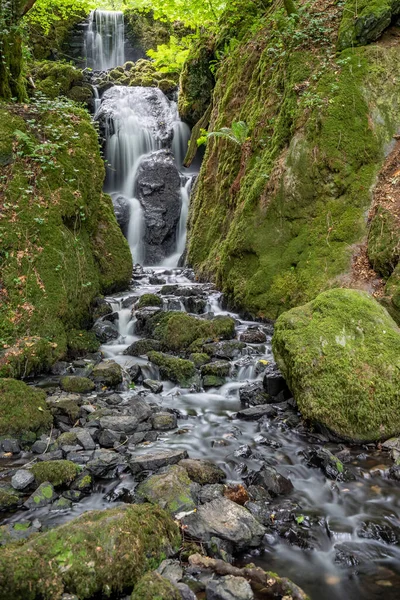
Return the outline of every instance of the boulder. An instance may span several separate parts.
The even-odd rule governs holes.
[[[180,177],[171,152],[167,150],[160,150],[151,153],[143,158],[138,168],[136,182],[136,195],[139,200],[143,210],[144,228],[143,246],[144,258],[144,263],[149,265],[160,264],[162,260],[174,252],[176,248],[176,231],[179,220],[181,208],[181,184]]]
[[[45,401],[46,397],[45,393],[14,379],[0,379],[0,436],[4,436],[12,434],[15,437],[28,439],[30,434],[34,437],[30,441],[35,441],[35,436],[50,429],[53,419]]]
[[[136,494],[139,499],[146,500],[154,504],[157,504],[174,515],[182,511],[187,512],[193,510],[196,506],[191,491],[192,483],[185,469],[178,465],[174,465],[169,467],[162,473],[150,477],[139,485],[136,490]]]
[[[252,383],[242,386],[239,390],[239,396],[241,403],[247,406],[258,406],[266,404],[273,399],[264,390],[262,382],[256,382]]]
[[[175,414],[166,412],[161,412],[153,414],[151,421],[153,429],[157,431],[166,431],[174,429],[177,427],[177,418]]]
[[[400,431],[399,391],[400,387],[400,330],[384,308],[366,292],[346,289],[334,289],[323,293],[310,303],[294,309],[280,316],[276,323],[273,341],[273,348],[276,360],[294,396],[303,417],[320,424],[338,437],[359,442],[374,441],[398,435]]]
[[[131,434],[135,432],[137,428],[138,424],[138,419],[134,416],[105,416],[100,419],[100,425],[101,429],[106,430],[108,429],[117,432],[121,432],[127,434]]]
[[[261,470],[257,472],[254,476],[250,475],[248,479],[254,485],[261,485],[270,495],[275,496],[284,495],[290,493],[293,489],[293,485],[290,480],[279,473],[277,471],[274,467],[263,466]]]
[[[152,572],[145,574],[135,587],[129,600],[182,600],[182,596],[176,586],[169,580],[156,572]]]
[[[117,222],[120,227],[123,234],[127,236],[131,210],[129,200],[123,196],[115,193],[111,195],[114,212]]]
[[[179,463],[179,461],[187,457],[187,452],[184,450],[164,450],[153,453],[145,454],[133,457],[129,462],[129,466],[133,474],[136,474],[144,470],[155,471],[163,467]]]
[[[94,367],[91,376],[95,383],[105,387],[109,387],[113,388],[119,385],[123,381],[122,370],[121,366],[117,362],[111,361],[103,361]]]
[[[231,575],[227,575],[217,579],[213,579],[207,584],[206,591],[206,600],[254,600],[254,595],[252,589],[248,581],[244,578]]]
[[[114,339],[118,338],[119,334],[117,326],[107,320],[102,321],[98,320],[94,325],[92,329],[98,340],[102,343],[106,343]]]
[[[94,382],[85,377],[67,376],[63,376],[60,381],[60,386],[64,391],[74,393],[88,393],[94,390],[95,388]]]
[[[133,587],[143,574],[158,564],[164,558],[177,551],[181,543],[179,528],[168,514],[157,506],[146,505],[124,506],[106,510],[89,512],[66,524],[37,535],[18,545],[11,544],[3,548],[0,557],[0,600],[25,600],[37,598],[61,598],[63,593],[74,593],[81,600],[105,596],[119,597],[122,590]]]
[[[158,340],[146,339],[141,339],[134,342],[124,351],[124,355],[134,356],[134,357],[146,355],[152,351],[157,351],[161,349],[161,344]]]
[[[57,497],[57,495],[52,484],[49,482],[43,482],[36,490],[26,501],[24,504],[25,508],[32,509],[41,508],[53,502]],[[1,566],[0,568],[0,583],[1,581]],[[1,585],[0,589],[2,589]],[[0,596],[1,599],[1,593]]]
[[[224,471],[219,467],[211,462],[199,459],[192,459],[191,458],[180,460],[179,465],[185,469],[190,479],[195,482],[201,485],[212,484],[217,484],[225,480],[226,476]]]
[[[203,542],[209,542],[214,536],[231,543],[238,550],[259,546],[266,531],[264,527],[259,523],[247,509],[223,497],[200,506],[195,513],[186,516],[182,519],[182,523],[185,527],[186,532],[191,536],[198,539]]]
[[[76,477],[78,475],[79,469],[76,464],[68,460],[48,460],[50,461],[40,462],[35,464],[31,467],[31,471],[37,483],[40,484],[45,482],[49,482],[55,487],[71,483]]]
[[[32,486],[35,480],[35,478],[32,472],[26,469],[20,469],[12,476],[11,483],[12,487],[16,490],[24,490]]]
[[[154,394],[158,394],[162,392],[163,390],[163,386],[162,382],[154,380],[149,379],[145,379],[143,382],[143,386],[148,389]]]
[[[266,334],[257,327],[250,327],[240,335],[240,341],[250,344],[256,344],[265,343],[267,339]]]
[[[158,352],[149,352],[148,355],[150,361],[158,366],[161,378],[164,379],[168,379],[173,382],[178,384],[182,387],[190,387],[193,381],[196,372],[194,364],[190,361],[178,358]]]

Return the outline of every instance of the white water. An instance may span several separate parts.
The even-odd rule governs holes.
[[[130,216],[127,239],[131,250],[132,255],[134,258],[136,263],[141,264],[143,259],[142,244],[142,234],[144,226],[143,211],[139,201],[135,198],[129,199],[130,207]]]
[[[114,67],[123,65],[125,61],[124,52],[124,16],[122,12],[118,11],[105,11],[97,9],[91,12],[89,19],[89,24],[85,40],[86,66],[94,70],[103,71]]]

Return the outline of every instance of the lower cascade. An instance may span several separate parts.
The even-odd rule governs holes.
[[[80,133],[96,159],[98,197],[86,211],[79,198],[85,182],[69,194],[62,187],[52,153],[46,165],[57,184],[48,204],[44,184],[40,190],[43,213],[35,213],[35,236],[43,235],[50,208],[68,205],[56,225],[79,258],[72,263],[86,272],[74,287],[88,291],[97,277],[96,289],[87,301],[89,318],[71,312],[74,328],[59,335],[67,350],[42,371],[0,377],[0,407],[13,408],[22,397],[24,411],[12,413],[12,429],[3,436],[5,417],[0,413],[0,600],[96,600],[262,600],[398,600],[400,582],[400,437],[383,440],[383,429],[394,434],[384,406],[370,429],[359,427],[369,409],[379,412],[373,400],[380,383],[370,365],[372,350],[395,372],[400,331],[382,305],[362,290],[333,287],[304,305],[285,312],[274,322],[236,309],[214,283],[200,278],[187,262],[187,222],[198,189],[199,163],[184,167],[191,128],[180,118],[176,88],[116,83],[121,65],[125,81],[134,62],[126,62],[124,12],[95,9],[85,23],[85,85],[93,89],[90,114],[75,105],[67,120],[73,147],[55,129],[56,141],[42,143],[53,125],[42,127],[40,142],[33,152],[31,129],[19,131],[8,156],[0,156],[8,170],[16,160],[35,163],[56,146],[72,174],[79,172],[66,161],[80,155],[79,136],[69,124],[85,117]],[[239,175],[229,183],[229,209],[249,214],[249,204],[239,202],[253,141],[247,134],[248,124],[241,121],[208,134],[222,144],[216,151],[237,153]],[[312,411],[322,412],[310,390],[315,386],[326,400],[324,418],[342,404],[340,373],[350,374],[343,419],[315,420]],[[243,264],[234,272],[236,296],[247,264],[256,259],[238,233],[226,263],[214,254],[221,267],[239,254]],[[306,91],[313,80],[295,84],[296,106],[306,99],[306,111],[337,108]],[[27,276],[12,279],[19,309],[11,317],[17,326],[23,310],[34,313],[34,306],[20,301]],[[51,291],[66,283],[59,248],[54,266]],[[391,379],[381,396],[390,406],[392,421],[398,419]],[[365,400],[363,385],[351,387],[360,372],[368,380],[367,410],[356,410]],[[46,250],[41,250],[29,264],[40,292],[45,289],[35,265]],[[112,279],[120,255],[128,275]],[[23,201],[33,211],[33,187],[27,187]],[[109,247],[119,235],[120,246],[111,264]],[[328,219],[327,247],[338,233]],[[278,189],[278,174],[260,174]],[[332,355],[338,377],[324,370]],[[219,169],[206,150],[207,170]],[[288,12],[288,23],[295,28],[298,14]],[[11,108],[11,117],[23,129],[18,111]],[[19,266],[25,258],[25,250],[15,254]],[[265,169],[258,157],[250,168]],[[285,9],[276,2],[280,24]],[[211,62],[213,79],[221,67]],[[225,44],[221,56],[236,49]],[[206,208],[196,220],[211,217]],[[362,323],[367,313],[372,315],[366,328]],[[5,244],[1,259],[11,256]],[[67,311],[61,300],[56,311]],[[265,135],[259,149],[270,143]],[[91,175],[87,161],[83,176]],[[85,242],[92,253],[84,256]],[[333,147],[339,153],[341,138]],[[285,210],[283,197],[279,220]],[[334,185],[326,179],[324,189]]]

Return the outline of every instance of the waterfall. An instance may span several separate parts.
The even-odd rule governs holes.
[[[189,126],[185,123],[178,119],[173,126],[173,134],[172,149],[178,169],[182,169],[184,160],[187,152],[188,147],[188,143],[190,139],[191,133]]]
[[[122,12],[118,11],[106,11],[97,9],[92,11],[89,17],[89,23],[85,41],[86,62],[86,66],[94,70],[103,71],[118,66],[123,65],[125,61],[124,56],[124,16]]]

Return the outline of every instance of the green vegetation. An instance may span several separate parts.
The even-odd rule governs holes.
[[[71,393],[87,393],[93,391],[95,388],[95,384],[89,379],[85,377],[75,376],[63,376],[60,381],[60,387],[65,391]]]
[[[249,139],[248,136],[249,129],[246,123],[242,121],[233,122],[231,128],[223,127],[218,131],[207,132],[205,129],[201,131],[202,135],[197,141],[199,146],[206,143],[209,139],[214,137],[228,140],[240,146],[242,145]]]
[[[73,521],[36,536],[22,543],[12,543],[3,548],[0,557],[0,600],[34,600],[40,597],[56,600],[68,592],[76,595],[83,600],[102,594],[108,596],[121,593],[127,588],[132,587],[146,571],[156,568],[169,552],[178,550],[180,543],[179,529],[170,516],[158,507],[147,505],[134,505],[120,508],[86,513]]]
[[[31,387],[22,382],[11,379],[0,379],[0,435],[7,435],[17,437],[23,439],[29,437],[29,433],[33,433],[33,442],[36,436],[49,430],[53,420],[45,400],[46,396],[44,392]]]
[[[172,583],[167,579],[163,577],[156,572],[151,572],[143,576],[135,587],[130,600],[181,600],[182,597],[178,589],[174,587]]]
[[[310,303],[292,310],[280,316],[276,323],[273,344],[275,357],[305,419],[321,423],[342,438],[358,441],[374,441],[400,435],[399,399],[400,381],[400,331],[385,309],[365,292],[343,289],[335,289],[323,293]]]
[[[182,511],[189,511],[195,508],[195,504],[191,494],[191,482],[185,469],[177,465],[173,465],[160,474],[153,475],[140,484],[136,491],[138,498],[145,500],[153,504],[157,504],[172,514],[176,514]]]
[[[159,367],[161,378],[170,380],[178,384],[183,387],[190,387],[196,372],[193,362],[185,360],[157,352],[152,351],[148,353],[148,359]]]
[[[146,307],[162,307],[163,303],[161,298],[157,295],[148,293],[141,296],[138,303],[137,308],[140,309]]]
[[[69,484],[75,479],[79,472],[80,468],[74,463],[68,460],[56,460],[52,461],[47,461],[38,463],[32,466],[31,469],[37,483],[40,484],[45,482],[49,482],[55,487]]]

